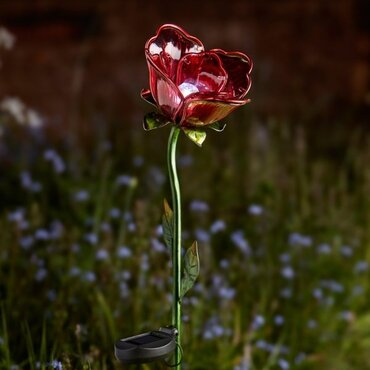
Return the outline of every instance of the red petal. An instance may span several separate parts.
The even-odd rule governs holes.
[[[180,27],[169,24],[165,24],[158,29],[156,36],[155,36],[148,40],[145,46],[145,51],[148,58],[153,59],[153,61],[163,73],[175,82],[178,62],[186,53],[196,53],[204,51],[204,47],[200,40],[190,35]]]
[[[147,59],[148,65],[149,74],[150,90],[155,101],[157,105],[163,114],[171,120],[176,122],[176,117],[178,110],[182,107],[183,98],[180,92],[174,83],[158,69],[158,67],[149,59]]]
[[[227,84],[227,74],[222,66],[220,58],[214,53],[204,52],[200,53],[193,53],[185,55],[180,61],[178,65],[177,77],[176,84],[184,97],[188,96],[195,93],[217,94]]]
[[[220,49],[214,49],[211,51],[217,53],[221,60],[224,68],[228,75],[228,80],[226,85],[222,91],[228,94],[230,99],[243,99],[248,92],[251,86],[251,81],[250,74],[252,70],[253,64],[251,59],[246,55],[242,53],[238,52],[226,52]]]
[[[190,99],[184,102],[184,108],[181,123],[182,126],[203,126],[211,124],[224,118],[237,108],[249,102],[251,100],[243,100],[225,101],[209,99],[210,100],[194,100]]]
[[[149,89],[144,89],[141,91],[141,95],[142,99],[146,101],[146,102],[155,106],[157,106],[156,102],[153,97]]]

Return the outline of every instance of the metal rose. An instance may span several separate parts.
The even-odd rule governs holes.
[[[167,121],[171,121],[183,128],[198,129],[205,126],[214,124],[225,117],[234,110],[250,101],[246,97],[251,85],[250,75],[253,63],[248,56],[240,52],[226,52],[220,49],[205,50],[201,41],[190,35],[177,25],[165,24],[159,28],[156,35],[148,40],[145,46],[145,53],[149,71],[150,89],[142,90],[141,95],[144,100],[156,106]]]

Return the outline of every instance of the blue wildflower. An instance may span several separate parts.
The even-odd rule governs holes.
[[[79,268],[75,266],[71,267],[71,268],[69,272],[69,275],[73,277],[80,275],[81,272]]]
[[[84,281],[89,282],[94,282],[96,281],[96,277],[95,273],[91,271],[88,271],[84,273],[82,277]]]
[[[102,222],[100,226],[100,230],[105,233],[109,233],[113,230],[112,229],[111,225],[107,222]]]
[[[309,247],[311,246],[313,242],[311,237],[306,235],[301,234],[297,232],[294,232],[289,235],[288,241],[290,245],[294,245],[298,246]]]
[[[226,259],[222,259],[219,264],[222,269],[227,269],[230,265],[230,261]]]
[[[364,294],[365,290],[363,286],[359,285],[355,285],[352,289],[352,295],[355,296],[359,296],[363,294]]]
[[[306,358],[306,354],[302,352],[300,352],[295,358],[294,363],[298,365],[302,363],[305,359]]]
[[[353,312],[346,310],[341,312],[340,313],[339,315],[340,319],[341,319],[348,322],[353,321],[354,317],[354,316]]]
[[[260,315],[256,315],[253,320],[252,325],[252,330],[257,330],[261,328],[265,324],[265,320],[264,316]]]
[[[289,253],[285,252],[285,253],[280,254],[279,258],[282,264],[283,263],[289,263],[291,260],[291,255]]]
[[[20,239],[19,243],[22,249],[27,250],[29,250],[32,246],[34,244],[34,240],[33,236],[29,235],[28,236],[24,236]]]
[[[139,167],[143,166],[144,162],[144,158],[141,156],[137,155],[133,157],[133,164],[135,167]]]
[[[288,370],[290,367],[290,365],[288,361],[282,358],[281,357],[278,361],[278,365],[280,368],[280,369],[284,370]]]
[[[235,289],[228,287],[221,287],[219,290],[218,294],[221,299],[227,300],[231,300],[235,298],[236,293]]]
[[[155,166],[151,166],[148,171],[148,176],[150,180],[151,185],[155,185],[159,187],[163,185],[165,183],[166,179],[166,177],[163,172],[159,167]]]
[[[66,167],[64,162],[60,155],[53,149],[49,149],[44,152],[44,159],[48,162],[50,162],[53,166],[54,171],[58,174],[60,174],[64,172]]]
[[[255,204],[251,204],[248,208],[248,213],[254,216],[259,216],[263,214],[264,210],[264,209],[261,205]]]
[[[251,254],[251,250],[248,241],[245,239],[243,231],[239,230],[237,230],[231,234],[231,240],[237,248],[247,256],[248,256]]]
[[[166,252],[167,250],[166,246],[157,239],[156,238],[152,238],[151,241],[151,246],[154,251],[161,253]]]
[[[307,326],[309,329],[313,329],[317,328],[318,325],[316,320],[312,319],[311,319],[307,321]]]
[[[73,194],[73,200],[79,203],[85,202],[89,200],[90,196],[89,192],[87,190],[83,190],[83,189],[78,191]]]
[[[354,268],[354,272],[357,273],[362,273],[368,271],[369,267],[369,263],[366,261],[359,261],[355,264]]]
[[[127,283],[125,282],[121,282],[119,285],[120,293],[120,297],[123,298],[127,298],[130,294],[129,288]]]
[[[210,230],[211,233],[214,234],[224,231],[226,228],[226,223],[222,220],[217,220],[211,225]]]
[[[64,226],[59,220],[55,220],[51,223],[50,228],[49,235],[50,239],[56,240],[61,238],[63,236],[64,230]]]
[[[136,180],[135,178],[129,175],[119,175],[116,180],[116,184],[119,186],[133,186],[133,185]]]
[[[23,208],[19,208],[12,212],[11,212],[7,215],[8,221],[12,222],[19,223],[24,220],[25,215],[25,211]]]
[[[321,243],[323,244],[318,245],[316,249],[316,250],[318,254],[327,255],[331,253],[332,249],[330,245],[325,243]]]
[[[205,201],[199,200],[193,200],[190,204],[190,210],[194,212],[198,212],[202,213],[210,211],[209,210],[209,205]]]
[[[63,370],[63,366],[61,362],[62,361],[54,360],[53,360],[50,365],[51,365],[52,368],[56,370]]]
[[[283,316],[281,315],[277,315],[274,317],[274,321],[275,325],[280,326],[284,324],[285,320]]]
[[[124,259],[130,257],[131,257],[132,253],[130,249],[126,246],[122,246],[118,248],[117,253],[117,257],[122,258],[120,259]]]
[[[96,253],[96,255],[95,256],[98,261],[104,261],[108,259],[109,258],[109,254],[107,250],[105,249],[99,249]]]
[[[109,210],[109,217],[113,219],[116,219],[120,217],[121,213],[120,209],[116,208],[113,208]]]
[[[353,255],[353,249],[349,246],[342,246],[340,251],[341,251],[342,256],[347,257],[352,257]]]
[[[142,254],[140,263],[141,267],[142,270],[144,271],[148,271],[149,269],[149,256],[145,253],[143,254]]]
[[[99,241],[99,240],[98,236],[94,233],[87,233],[86,235],[85,233],[84,240],[87,242],[92,245],[96,245]]]
[[[48,275],[48,271],[44,268],[39,268],[41,269],[38,269],[35,276],[35,280],[39,282],[43,281],[46,277]]]
[[[35,238],[38,240],[46,241],[50,239],[50,236],[49,231],[43,228],[36,230],[35,234]]]
[[[291,288],[287,287],[285,288],[283,288],[280,292],[280,296],[287,299],[291,298],[293,293]]]
[[[268,351],[269,347],[269,343],[262,339],[260,339],[255,342],[255,347],[259,349]]]
[[[51,301],[55,301],[57,297],[57,294],[55,290],[51,289],[52,290],[48,290],[47,294],[47,298]]]
[[[313,296],[318,300],[321,300],[323,297],[324,296],[323,293],[322,289],[318,288],[315,288],[312,292]]]
[[[178,162],[179,166],[183,167],[187,167],[192,165],[193,163],[193,157],[190,155],[183,155],[179,157]]]
[[[208,243],[210,241],[210,237],[209,233],[205,230],[200,228],[197,228],[195,231],[195,238],[201,243]]]
[[[70,250],[74,253],[78,253],[80,250],[80,245],[76,243],[73,243],[70,248],[72,249]]]
[[[290,266],[285,266],[280,270],[281,274],[285,279],[290,280],[294,278],[295,274],[295,273],[292,267]]]

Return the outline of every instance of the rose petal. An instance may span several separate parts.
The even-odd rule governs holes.
[[[147,59],[149,74],[150,90],[155,101],[162,113],[174,122],[176,121],[177,112],[182,107],[183,98],[180,92],[175,84],[166,76],[161,72],[155,64],[153,64],[151,59]]]
[[[158,29],[156,36],[149,39],[145,46],[145,50],[147,57],[153,59],[153,61],[163,73],[173,81],[175,82],[178,62],[186,53],[198,53],[204,51],[204,47],[200,40],[190,35],[184,30],[177,26],[169,24],[165,24]]]
[[[152,105],[157,106],[156,102],[153,97],[150,90],[146,89],[143,89],[141,92],[141,96],[143,100],[144,100],[148,103]]]
[[[190,127],[192,126],[199,127],[208,125],[223,119],[229,114],[237,108],[249,102],[251,100],[243,100],[225,101],[209,99],[210,100],[194,100],[190,99],[184,102],[184,106],[181,123],[182,126]]]
[[[195,93],[203,93],[207,94],[212,93],[217,94],[227,84],[227,74],[222,66],[221,60],[216,54],[207,52],[201,53],[193,53],[185,55],[180,61],[178,65],[176,84],[184,97],[188,96]]]
[[[226,85],[222,91],[227,93],[230,99],[243,99],[246,95],[251,87],[251,83],[250,74],[253,67],[253,64],[250,58],[246,55],[242,53],[238,52],[226,52],[220,49],[213,49],[211,51],[217,54],[220,58],[222,62],[223,66],[226,71],[228,75],[228,80]]]

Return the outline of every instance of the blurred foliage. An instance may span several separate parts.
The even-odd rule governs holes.
[[[182,135],[178,150],[183,199],[184,245],[198,239],[201,267],[199,281],[184,299],[184,369],[198,370],[293,369],[361,370],[369,368],[370,321],[368,312],[370,243],[369,234],[370,144],[365,128],[348,122],[331,122],[330,127],[314,126],[311,120],[292,121],[274,117],[254,117],[246,110],[234,116],[222,134],[210,131],[201,150]],[[3,369],[25,368],[104,369],[120,368],[113,357],[113,344],[116,339],[169,324],[171,307],[170,257],[161,234],[162,198],[170,196],[165,167],[165,148],[169,131],[165,128],[145,134],[139,122],[134,126],[120,120],[106,120],[102,117],[91,117],[91,126],[86,130],[77,125],[69,128],[61,140],[53,139],[51,125],[33,129],[19,126],[3,118],[3,133],[0,139],[0,207],[0,296],[2,321],[0,327],[0,363]],[[142,369],[166,368],[159,363]]]

